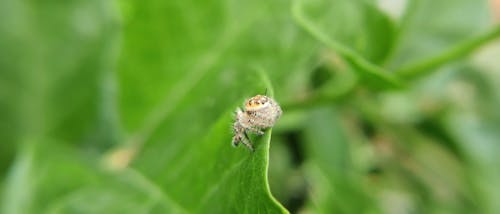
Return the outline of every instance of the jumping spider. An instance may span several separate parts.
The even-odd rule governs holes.
[[[240,142],[247,146],[251,151],[255,151],[246,132],[251,132],[260,135],[264,135],[263,129],[273,127],[276,122],[282,114],[282,110],[276,101],[269,97],[262,95],[257,95],[249,99],[244,102],[244,109],[237,108],[236,113],[235,121],[233,125],[233,129],[234,135],[232,141],[233,146],[238,146]]]

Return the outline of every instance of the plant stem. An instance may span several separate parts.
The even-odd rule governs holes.
[[[378,84],[384,87],[396,87],[398,88],[404,85],[398,78],[398,77],[394,75],[377,65],[372,63],[348,47],[330,38],[330,36],[325,33],[312,24],[304,15],[302,9],[301,0],[294,0],[292,7],[292,15],[296,23],[301,27],[314,38],[321,42],[329,48],[335,51],[340,55],[347,61],[351,63],[354,67],[359,68],[355,70],[357,71],[365,77],[376,80]]]
[[[441,53],[423,60],[402,67],[396,70],[396,74],[403,79],[414,79],[420,76],[433,72],[435,68],[436,68],[450,61],[464,56],[473,52],[479,48],[483,45],[494,40],[500,36],[500,25],[498,25],[483,34],[463,42]]]

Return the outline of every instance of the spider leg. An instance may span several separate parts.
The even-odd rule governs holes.
[[[253,152],[254,150],[252,143],[246,132],[244,132],[244,138],[240,141],[246,146]]]
[[[242,141],[241,136],[237,135],[235,135],[232,140],[232,145],[235,147],[237,147],[241,141],[241,139]]]
[[[242,143],[243,138],[246,137],[242,134],[244,131],[244,129],[238,121],[236,121],[233,125],[233,131],[234,135],[232,139],[232,144],[235,148],[236,147],[238,146],[241,141]],[[239,112],[239,109],[238,110]]]
[[[264,132],[258,128],[254,127],[250,127],[246,129],[249,130],[249,131],[258,135],[264,135]]]

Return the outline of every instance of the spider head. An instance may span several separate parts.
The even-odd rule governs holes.
[[[245,109],[249,111],[256,111],[267,107],[270,105],[269,100],[270,100],[269,97],[262,95],[257,95],[249,99],[245,102]]]

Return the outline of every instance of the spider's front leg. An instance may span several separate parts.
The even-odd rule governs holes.
[[[235,135],[232,140],[232,145],[236,147],[238,146],[240,142],[244,144],[246,146],[252,151],[254,151],[254,149],[249,137],[248,137],[246,133],[243,134],[245,135]]]
[[[240,142],[244,144],[246,146],[252,151],[254,151],[254,149],[249,137],[248,136],[244,127],[238,121],[234,123],[233,126],[234,135],[232,139],[232,145],[236,147],[237,146],[238,146]]]
[[[248,127],[247,130],[251,132],[261,136],[262,135],[264,135],[264,133],[261,129],[254,127]]]
[[[246,132],[244,132],[244,138],[242,138],[241,142],[246,146],[253,152],[254,152],[254,149],[251,141]]]
[[[232,145],[235,147],[237,147],[242,140],[242,137],[238,135],[234,135],[236,136],[233,136],[232,141]]]

